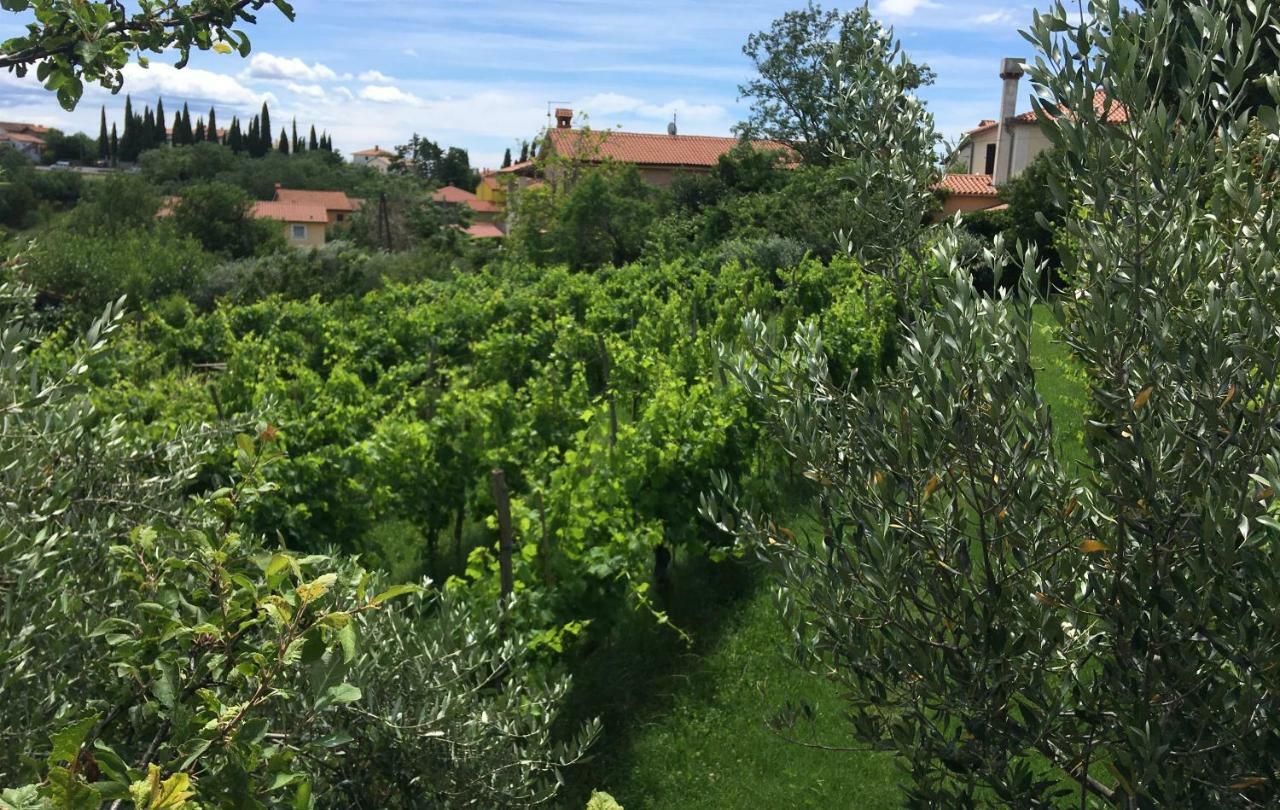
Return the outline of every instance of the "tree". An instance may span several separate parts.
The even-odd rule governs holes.
[[[161,97],[157,102],[157,106],[154,117],[154,134],[152,140],[152,146],[163,146],[169,144],[169,135],[166,130],[168,122],[167,122],[164,110],[163,101]]]
[[[298,133],[296,117],[293,117],[292,124],[291,149],[294,154],[304,151],[305,147],[302,140],[299,137]]]
[[[197,239],[207,251],[238,258],[272,252],[281,246],[284,238],[279,223],[273,220],[256,219],[251,216],[252,199],[239,187],[223,182],[214,181],[191,185],[184,190],[181,200],[173,209],[172,220],[179,231]]]
[[[235,154],[239,154],[244,149],[243,138],[238,117],[233,117],[227,135],[227,144]]]
[[[205,128],[204,120],[202,117],[197,119],[197,123],[193,135],[193,143],[200,143],[208,140]]]
[[[127,93],[124,111],[124,124],[120,147],[120,159],[126,162],[135,162],[138,154],[137,139],[137,128],[131,102],[131,98]]]
[[[281,154],[288,155],[290,152],[290,144],[287,131],[286,129],[282,127],[277,147],[277,149]]]
[[[111,155],[111,149],[104,104],[101,109],[100,122],[100,130],[98,138],[98,155],[100,161],[108,161]]]
[[[261,112],[260,123],[260,134],[261,142],[257,156],[263,156],[270,152],[272,148],[272,138],[273,134],[272,130],[267,102],[264,101]]]
[[[317,136],[316,130],[314,125],[311,125],[308,146],[309,151],[315,152],[319,150],[320,146]]]
[[[111,160],[113,165],[118,161],[120,148],[119,139],[117,132],[116,124],[114,122],[111,127],[110,144],[110,152]]]
[[[218,131],[216,116],[216,109],[212,107],[209,112],[208,125],[206,132],[207,140],[214,143],[220,143],[221,141]]]
[[[519,162],[524,163],[530,159],[529,141],[522,141]]]
[[[1028,271],[1019,295],[996,300],[975,293],[953,234],[943,234],[930,272],[901,276],[928,292],[899,340],[899,360],[873,388],[851,389],[828,373],[820,334],[810,327],[780,342],[755,318],[752,351],[735,370],[811,487],[811,511],[821,526],[810,538],[737,509],[728,514],[781,573],[780,592],[800,658],[838,681],[855,734],[866,744],[898,751],[909,781],[906,803],[912,806],[1260,807],[1280,800],[1273,716],[1280,710],[1280,672],[1272,665],[1280,642],[1280,424],[1279,281],[1272,256],[1280,234],[1280,203],[1270,191],[1280,170],[1280,125],[1272,107],[1253,109],[1250,76],[1267,32],[1243,2],[1202,0],[1193,4],[1194,30],[1178,28],[1171,0],[1153,0],[1143,15],[1110,1],[1038,14],[1026,38],[1040,51],[1030,68],[1043,133],[1062,157],[1069,182],[1055,186],[1056,205],[1068,211],[1062,260],[1078,294],[1038,307]],[[1081,460],[1067,448],[1031,344],[1036,307],[1055,319],[1086,380],[1087,426]],[[993,272],[1037,266],[1035,251],[1014,258],[998,243],[986,259]],[[1127,112],[1125,124],[1109,123],[1098,91]],[[1151,93],[1152,78],[1169,92]]]
[[[504,153],[501,168],[509,168],[512,164],[512,158],[511,149],[507,148]]]
[[[742,51],[753,63],[759,75],[739,87],[739,94],[752,102],[751,116],[737,127],[743,133],[787,143],[808,161],[821,164],[830,163],[846,132],[826,104],[839,95],[845,71],[832,68],[858,69],[863,66],[889,73],[903,96],[912,94],[917,88],[933,83],[934,74],[927,66],[914,64],[901,52],[899,43],[874,20],[867,6],[850,12],[826,11],[811,1],[805,9],[788,12],[772,24],[770,30],[750,35]]]
[[[139,152],[146,151],[156,146],[156,131],[157,125],[154,113],[149,106],[146,106],[139,131]],[[159,125],[163,127],[163,123]]]
[[[236,25],[256,22],[256,13],[265,7],[275,6],[291,20],[295,17],[290,3],[281,0],[160,0],[132,13],[120,3],[96,3],[87,14],[81,4],[58,0],[12,0],[4,5],[6,11],[29,13],[30,20],[24,33],[0,44],[0,67],[23,77],[34,67],[40,80],[53,91],[64,108],[73,109],[79,101],[86,82],[97,83],[114,92],[123,87],[123,68],[133,59],[146,66],[145,53],[176,49],[180,55],[177,67],[185,67],[193,46],[200,50],[237,51],[246,57],[251,49],[248,37]]]

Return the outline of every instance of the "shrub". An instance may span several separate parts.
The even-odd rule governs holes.
[[[172,221],[179,232],[195,238],[207,251],[237,258],[268,254],[284,248],[284,238],[280,223],[274,220],[253,218],[250,213],[252,201],[247,194],[236,186],[216,181],[191,185],[184,189],[181,200],[173,209]]]

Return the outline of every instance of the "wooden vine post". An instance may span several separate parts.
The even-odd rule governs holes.
[[[496,467],[491,474],[492,492],[496,506],[499,529],[499,555],[501,586],[501,596],[504,602],[512,595],[514,587],[512,553],[513,555],[513,533],[510,509],[510,501],[504,471]]]

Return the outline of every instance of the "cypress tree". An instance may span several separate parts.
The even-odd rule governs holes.
[[[120,145],[116,126],[113,122],[111,129],[110,142],[110,152],[111,160],[113,164],[118,160]]]
[[[126,100],[124,112],[124,130],[120,142],[119,158],[126,162],[131,162],[137,157],[134,148],[134,137],[135,130],[133,122],[133,113],[130,95],[126,95]]]
[[[220,139],[218,134],[216,118],[216,110],[212,106],[209,113],[208,126],[206,133],[207,138],[210,142],[219,143]]]
[[[245,149],[251,157],[255,157],[259,156],[260,142],[260,123],[259,118],[256,114],[250,122],[246,139]]]
[[[282,127],[277,149],[281,153],[287,155],[289,154],[289,145],[288,134],[285,128]]]
[[[110,156],[110,146],[109,137],[104,105],[101,110],[100,123],[100,131],[98,139],[98,146],[99,160],[104,161],[108,160]]]
[[[204,141],[206,137],[205,125],[202,117],[197,120],[197,122],[194,134],[194,141],[198,143]]]
[[[153,123],[153,146],[165,146],[169,141],[169,136],[166,130],[167,123],[162,98],[159,97]]]
[[[139,143],[139,151],[145,151],[154,147],[156,123],[154,114],[148,105],[145,109],[140,132]]]
[[[527,162],[529,159],[529,145],[528,141],[523,141],[522,143],[519,161],[521,163]]]
[[[183,118],[181,127],[182,133],[182,141],[183,145],[191,145],[193,142],[193,132],[188,104],[184,103],[182,114]]]
[[[241,141],[242,139],[238,117],[233,116],[233,118],[227,132],[227,144],[236,155],[241,151],[242,145]]]
[[[269,114],[269,108],[265,101],[262,107],[260,127],[261,146],[260,147],[259,156],[263,156],[271,150],[272,146],[272,129]]]
[[[292,151],[295,155],[303,150],[303,145],[299,138],[298,133],[296,117],[294,117],[292,121],[292,136],[291,141]]]
[[[509,168],[512,164],[512,156],[510,148],[507,148],[505,151],[501,168]]]
[[[181,111],[175,112],[171,130],[170,141],[173,146],[178,146],[182,145],[181,138],[181,132],[182,118]]]
[[[316,151],[320,148],[315,127],[313,124],[310,129],[309,142],[309,151]]]

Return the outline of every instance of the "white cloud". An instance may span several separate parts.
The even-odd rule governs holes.
[[[936,8],[937,4],[928,0],[883,0],[874,8],[877,14],[894,17],[909,17],[922,9]]]
[[[984,26],[991,25],[1009,26],[1015,24],[1017,18],[1013,11],[1005,9],[995,11],[979,15],[976,19],[979,24]]]
[[[286,88],[291,92],[299,95],[318,100],[325,100],[327,96],[326,92],[323,87],[313,84],[308,84],[304,85],[290,82]]]
[[[420,106],[424,104],[422,99],[397,87],[389,85],[370,85],[365,87],[360,91],[359,98],[377,103],[392,104],[400,104],[416,106]]]
[[[338,74],[330,68],[318,62],[311,65],[296,57],[283,57],[264,52],[253,54],[244,75],[250,79],[311,82],[335,80],[339,78]]]
[[[211,101],[231,107],[249,107],[276,100],[274,94],[261,92],[248,87],[232,76],[201,69],[189,67],[179,70],[168,64],[154,62],[146,69],[135,63],[127,64],[123,70],[126,89],[135,96],[165,95],[193,101]]]
[[[608,122],[599,120],[601,116],[622,116],[653,121],[667,122],[676,117],[682,122],[695,126],[723,127],[727,110],[719,105],[691,103],[683,99],[674,100],[659,104],[617,93],[607,92],[593,95],[576,102],[576,108],[595,118],[595,126],[608,126]]]
[[[358,77],[359,81],[367,83],[382,84],[389,84],[394,82],[394,79],[376,70],[370,70],[361,73]]]

